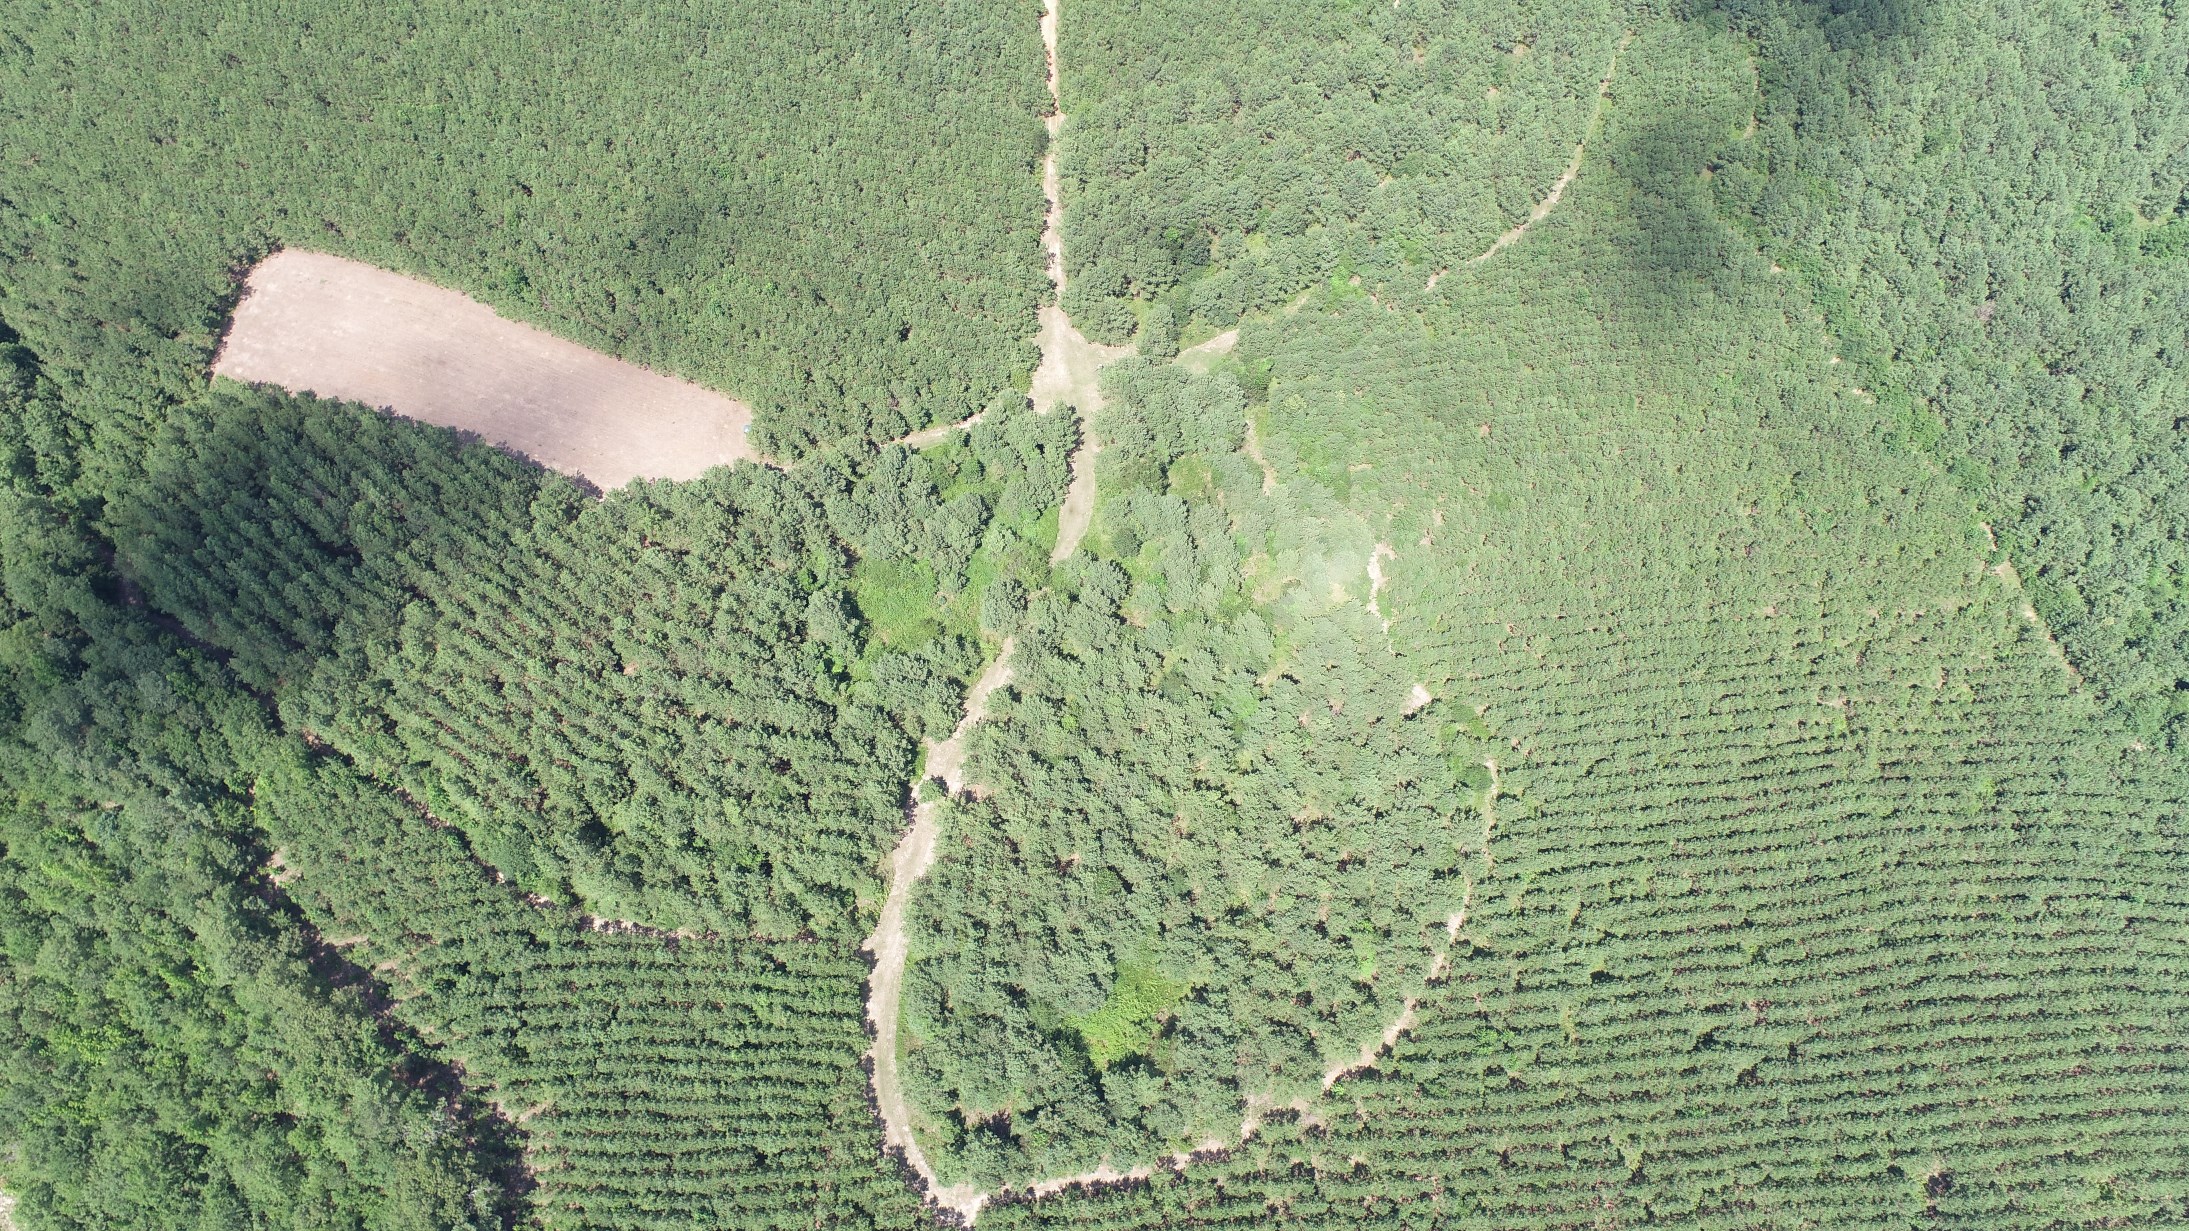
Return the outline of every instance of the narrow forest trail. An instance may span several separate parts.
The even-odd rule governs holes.
[[[1174,361],[1195,370],[1206,372],[1216,359],[1231,352],[1236,347],[1240,334],[1239,327],[1233,327],[1193,346],[1182,349]]]
[[[1530,211],[1527,217],[1496,238],[1487,249],[1470,259],[1469,264],[1482,264],[1525,236],[1530,229],[1554,211],[1581,170],[1588,145],[1600,131],[1619,60],[1634,41],[1635,33],[1630,30],[1623,34],[1600,81],[1591,118],[1566,167],[1547,193]],[[1428,280],[1425,290],[1433,289],[1447,271],[1438,269]]]
[[[1058,2],[1047,0],[1040,26],[1053,112],[1045,119],[1050,139],[1042,167],[1046,205],[1043,240],[1054,300],[1040,309],[1039,360],[1028,393],[1037,414],[1068,405],[1077,411],[1082,437],[1070,460],[1071,482],[1061,510],[1052,564],[1068,558],[1086,534],[1095,502],[1094,459],[1100,448],[1090,423],[1102,404],[1097,381],[1100,369],[1133,349],[1092,344],[1077,330],[1061,306],[1066,280],[1061,232],[1061,187],[1055,148],[1064,122],[1057,68]],[[920,783],[915,783],[910,827],[890,857],[887,895],[874,932],[862,946],[876,957],[869,983],[868,1016],[876,1037],[871,1055],[873,1092],[883,1122],[885,1145],[899,1148],[932,1200],[971,1225],[989,1196],[971,1185],[942,1185],[913,1134],[899,1066],[901,994],[909,956],[909,901],[913,888],[930,872],[938,856],[942,800],[920,800]],[[967,789],[963,775],[969,734],[985,714],[989,696],[1010,681],[1015,641],[1007,639],[968,693],[961,719],[949,739],[928,746],[923,779],[939,778],[952,796]],[[979,414],[963,422],[916,431],[899,442],[917,449],[936,442],[977,422]]]
[[[901,437],[891,442],[914,450],[923,449],[940,443],[958,432],[969,431],[986,416],[983,410],[960,421],[928,427]]]
[[[876,1033],[872,1057],[873,1090],[884,1124],[885,1145],[899,1148],[936,1203],[972,1222],[987,1198],[973,1186],[942,1186],[911,1131],[909,1107],[904,1098],[898,1059],[898,1033],[903,978],[909,955],[908,911],[911,891],[937,861],[941,799],[919,799],[916,783],[911,826],[891,856],[888,892],[875,931],[862,947],[876,955],[870,984],[867,1013]],[[965,790],[963,770],[969,733],[984,716],[990,695],[1010,680],[1014,642],[1009,638],[969,691],[961,719],[948,739],[928,746],[923,777],[941,779],[951,795]]]
[[[1046,121],[1050,139],[1043,163],[1043,186],[1047,204],[1043,240],[1055,301],[1041,308],[1039,342],[1042,356],[1029,390],[1034,410],[1043,414],[1062,404],[1077,410],[1081,437],[1071,459],[1071,481],[1060,516],[1051,562],[1063,561],[1073,553],[1089,526],[1095,502],[1095,459],[1101,448],[1091,423],[1103,405],[1099,387],[1099,371],[1105,365],[1132,352],[1132,346],[1100,346],[1083,337],[1064,310],[1061,302],[1067,283],[1061,231],[1061,189],[1056,149],[1064,121],[1058,73],[1057,40],[1060,0],[1047,0],[1041,23],[1052,112]]]
[[[1100,368],[1133,352],[1133,347],[1099,346],[1081,335],[1061,306],[1067,279],[1061,231],[1062,202],[1055,148],[1064,123],[1057,64],[1058,0],[1046,0],[1041,26],[1053,112],[1046,121],[1050,139],[1042,170],[1047,209],[1042,242],[1056,300],[1040,309],[1040,359],[1028,393],[1037,414],[1070,405],[1078,414],[1082,438],[1071,459],[1071,482],[1061,510],[1052,564],[1068,558],[1086,535],[1095,505],[1095,459],[1101,449],[1091,421],[1101,408]],[[868,1014],[876,1038],[871,1052],[873,1091],[884,1126],[885,1145],[898,1148],[934,1203],[972,1225],[992,1195],[971,1185],[943,1185],[914,1136],[899,1063],[901,995],[909,957],[909,899],[938,860],[942,799],[919,800],[910,810],[911,826],[890,857],[887,895],[874,932],[862,946],[876,958],[869,985]],[[940,779],[952,796],[968,789],[963,776],[969,733],[984,716],[990,695],[1011,680],[1014,644],[1009,638],[969,692],[961,719],[949,739],[928,747],[923,779]],[[1415,1023],[1418,998],[1408,997],[1399,1016],[1361,1047],[1356,1061],[1335,1065],[1322,1075],[1322,1090],[1377,1063]],[[1105,1161],[1089,1172],[1006,1185],[1006,1190],[1047,1196],[1076,1186],[1148,1179],[1164,1162],[1117,1171]],[[1572,164],[1530,218],[1496,246],[1500,248],[1550,211],[1577,173],[1583,150],[1577,147]],[[1191,349],[1179,358],[1207,363],[1232,350],[1240,334],[1233,328]],[[915,449],[932,444],[974,424],[978,417],[925,429],[899,441]],[[1380,618],[1381,560],[1396,557],[1389,544],[1378,543],[1368,562],[1371,579],[1370,609]],[[1265,493],[1279,485],[1275,470],[1261,454],[1250,424],[1247,449],[1262,470]],[[1611,81],[1607,72],[1584,145],[1594,134]],[[1251,1109],[1238,1137],[1241,1143],[1252,1137],[1258,1125]],[[1182,1152],[1164,1161],[1173,1168],[1188,1165],[1196,1156]],[[1200,1149],[1221,1151],[1234,1143],[1209,1139]]]

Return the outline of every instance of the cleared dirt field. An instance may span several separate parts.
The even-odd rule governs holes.
[[[254,268],[213,371],[223,376],[372,405],[409,418],[459,429],[608,490],[640,478],[690,479],[717,465],[759,457],[747,440],[750,408],[722,395],[638,367],[499,316],[487,307],[452,291],[344,258],[292,249],[271,255]]]

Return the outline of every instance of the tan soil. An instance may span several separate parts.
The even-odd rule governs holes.
[[[1136,1181],[1150,1179],[1157,1169],[1156,1164],[1146,1164],[1124,1171],[1115,1170],[1106,1160],[1094,1170],[1080,1174],[1038,1181],[1020,1190],[1034,1196],[1051,1196],[1076,1186],[1109,1184],[1124,1181]],[[1181,1169],[1196,1160],[1193,1152],[1179,1152],[1165,1160],[1172,1169]],[[1207,1139],[1200,1144],[1198,1150],[1210,1152],[1226,1149],[1230,1143],[1220,1139]]]
[[[1052,562],[1067,558],[1085,536],[1096,498],[1094,462],[1100,446],[1090,424],[1102,405],[1097,376],[1101,367],[1133,351],[1131,347],[1099,347],[1084,338],[1059,306],[1066,282],[1061,233],[1061,190],[1054,149],[1064,121],[1057,75],[1056,44],[1059,0],[1046,0],[1041,26],[1053,112],[1046,120],[1050,141],[1042,169],[1047,208],[1043,236],[1048,272],[1058,300],[1042,307],[1037,342],[1042,356],[1028,390],[1034,411],[1047,414],[1062,404],[1077,408],[1082,438],[1070,461],[1072,477],[1061,511]],[[969,1185],[942,1187],[914,1137],[898,1063],[901,989],[909,952],[907,917],[910,893],[937,860],[940,803],[929,800],[912,809],[912,825],[891,856],[888,892],[875,931],[863,946],[876,957],[867,1010],[874,1029],[873,1090],[884,1124],[884,1143],[901,1149],[933,1201],[971,1224],[989,1197]],[[966,737],[983,716],[989,695],[1009,680],[1014,643],[1009,639],[969,692],[962,719],[949,739],[928,748],[925,777],[941,779],[953,795],[966,790],[963,774]],[[977,416],[962,423],[921,430],[901,441],[911,447],[924,447],[972,424]]]
[[[1043,328],[1040,341],[1043,357],[1033,383],[1033,402],[1039,412],[1067,402],[1079,411],[1080,443],[1071,458],[1071,481],[1060,514],[1058,534],[1051,558],[1054,563],[1072,555],[1090,525],[1096,499],[1095,460],[1101,447],[1092,422],[1104,405],[1097,383],[1100,368],[1132,351],[1130,347],[1104,347],[1086,341],[1060,309],[1053,305],[1042,309]]]
[[[984,417],[985,412],[979,412],[961,421],[922,429],[900,438],[892,442],[917,451],[940,443],[959,432],[968,431]]]
[[[987,1200],[985,1194],[970,1186],[942,1186],[910,1129],[910,1110],[904,1098],[899,1063],[899,1026],[902,984],[908,956],[909,942],[906,921],[911,888],[931,870],[937,855],[940,802],[929,800],[912,809],[913,824],[891,856],[890,887],[875,932],[862,947],[875,955],[875,968],[869,982],[868,1016],[876,1035],[871,1055],[873,1088],[884,1127],[884,1145],[899,1148],[934,1202],[971,1223]]]
[[[1409,997],[1402,1001],[1402,1014],[1387,1026],[1379,1039],[1362,1045],[1358,1058],[1354,1063],[1336,1066],[1326,1072],[1322,1080],[1322,1090],[1327,1093],[1339,1081],[1375,1067],[1381,1056],[1395,1045],[1398,1039],[1417,1024],[1418,999]],[[1437,962],[1448,962],[1448,955],[1439,955]]]
[[[2018,599],[2016,612],[2037,631],[2047,646],[2050,654],[2068,675],[2071,687],[2081,687],[2084,677],[2068,656],[2038,612],[2024,590],[2018,573],[2011,561],[2003,557],[1989,571],[2001,581],[2009,593]],[[1991,535],[1990,527],[1985,525],[1986,534]]]
[[[1182,350],[1174,361],[1188,368],[1205,372],[1212,366],[1215,359],[1231,352],[1238,342],[1240,331],[1236,327],[1218,334],[1205,341]]]
[[[1490,775],[1491,781],[1485,791],[1480,811],[1483,822],[1482,855],[1486,871],[1494,867],[1494,860],[1489,848],[1497,821],[1495,802],[1501,792],[1501,770],[1495,758],[1485,758],[1483,763]]]
[[[1392,621],[1384,616],[1380,608],[1380,594],[1388,582],[1382,568],[1382,561],[1387,558],[1396,561],[1395,551],[1389,543],[1378,542],[1374,547],[1367,562],[1367,571],[1371,581],[1371,589],[1367,607],[1370,613],[1380,620],[1384,631],[1388,634]]]
[[[1261,447],[1258,428],[1251,415],[1246,424],[1244,440],[1244,450],[1260,469],[1262,476],[1262,493],[1267,494],[1273,492],[1278,484],[1277,472],[1268,460]]]
[[[967,696],[961,721],[947,740],[928,746],[925,773],[928,778],[942,780],[953,795],[968,789],[963,777],[963,768],[967,753],[966,742],[974,725],[985,717],[988,700],[995,690],[1010,682],[1012,675],[1011,659],[1015,651],[1015,638],[1006,638],[996,657],[975,681]]]
[[[912,808],[912,825],[891,856],[888,892],[876,928],[862,947],[875,955],[875,967],[869,981],[868,1017],[874,1028],[873,1088],[883,1121],[885,1145],[898,1147],[937,1205],[954,1211],[970,1224],[977,1216],[988,1197],[973,1186],[942,1186],[911,1131],[911,1111],[904,1098],[899,1063],[899,1029],[902,983],[909,955],[908,911],[911,891],[936,863],[941,802],[930,798]],[[1014,641],[1007,638],[995,660],[985,669],[968,694],[961,720],[948,739],[927,746],[925,777],[941,779],[953,795],[966,790],[963,771],[969,732],[984,717],[989,696],[1010,680]]]
[[[329,254],[290,250],[270,255],[252,271],[213,371],[218,375],[373,405],[405,417],[463,430],[543,464],[610,490],[640,478],[691,479],[712,468],[758,457],[746,437],[752,412],[733,399],[607,356],[502,317],[460,293]]]

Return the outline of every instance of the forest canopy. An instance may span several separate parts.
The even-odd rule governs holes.
[[[2189,25],[2161,0],[1403,0],[1402,4],[1062,0],[1050,98],[1039,5],[337,6],[1,5],[0,10],[0,1175],[22,1228],[552,1229],[1040,1228],[2121,1227],[2187,1221],[2189,664],[2181,356],[2189,351]],[[770,460],[602,494],[464,434],[208,372],[242,270],[289,244],[428,278],[558,334],[749,401]],[[1041,343],[1076,330],[1120,356],[1043,414],[1028,400]],[[1043,159],[1054,153],[1065,322],[1045,311]]]
[[[275,6],[134,1],[81,9],[14,3],[0,54],[0,126],[10,167],[0,223],[0,313],[62,380],[177,396],[203,380],[239,270],[275,246],[324,249],[454,287],[512,317],[735,396],[759,411],[758,444],[786,455],[962,418],[1033,365],[1034,310],[1041,294],[1040,45],[1020,6],[954,2],[914,14],[874,3],[665,6],[657,3],[470,5],[439,0],[364,7],[302,0]],[[136,445],[156,422],[148,405],[105,410]]]

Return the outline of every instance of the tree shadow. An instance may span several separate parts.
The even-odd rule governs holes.
[[[1739,239],[1717,215],[1705,179],[1721,143],[1708,117],[1676,112],[1658,115],[1617,134],[1604,153],[1608,172],[1618,179],[1624,217],[1614,240],[1623,268],[1603,285],[1624,310],[1620,315],[1648,333],[1674,334],[1708,310],[1711,300],[1738,297]]]
[[[1751,34],[1776,23],[1807,26],[1820,32],[1834,51],[1856,50],[1877,41],[1923,35],[1935,15],[1936,5],[1922,0],[1719,0],[1700,15],[1704,21],[1720,20]]]

